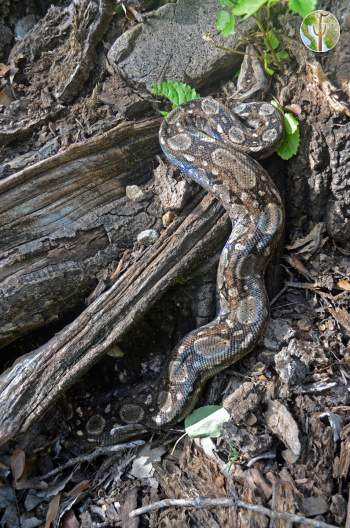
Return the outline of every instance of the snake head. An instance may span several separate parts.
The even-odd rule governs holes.
[[[237,82],[237,89],[233,95],[228,97],[227,104],[229,108],[240,101],[260,101],[264,99],[270,87],[270,80],[266,75],[259,59],[258,54],[254,46],[250,44],[246,48],[244,57],[241,66]]]

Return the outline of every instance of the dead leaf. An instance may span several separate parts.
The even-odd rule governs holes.
[[[292,415],[286,407],[286,406],[277,400],[268,400],[268,408],[265,414],[266,422],[269,428],[284,444],[287,448],[288,453],[284,452],[285,454],[292,455],[294,462],[297,460],[300,455],[301,450],[301,446],[299,438],[299,431],[298,426]]]
[[[153,476],[155,470],[152,462],[159,462],[167,450],[162,446],[153,449],[148,446],[144,446],[141,450],[138,457],[134,461],[131,469],[130,474],[139,479],[145,478],[149,478]]]
[[[14,480],[16,482],[20,479],[23,474],[25,466],[25,462],[26,458],[25,453],[22,449],[16,448],[13,452],[11,456],[11,469]]]
[[[60,498],[60,494],[58,494],[51,500],[49,505],[46,517],[45,528],[50,528],[52,524],[57,516],[59,510]]]
[[[80,524],[78,520],[75,515],[74,510],[69,510],[71,511],[66,512],[62,519],[62,528],[79,528]]]
[[[320,246],[322,237],[321,236],[324,230],[324,223],[321,222],[315,225],[309,233],[304,237],[299,238],[292,244],[286,246],[288,250],[298,250],[297,252],[298,254],[305,253],[309,253],[314,254]]]
[[[0,63],[0,77],[5,77],[8,72],[10,71],[11,67],[2,63]]]
[[[349,312],[346,309],[342,308],[344,309],[339,308],[333,309],[329,307],[328,309],[331,314],[336,320],[344,329],[349,337],[350,335],[350,316]]]
[[[337,286],[341,289],[343,290],[350,291],[350,283],[346,278],[342,278],[344,279],[340,279],[337,283]]]
[[[286,260],[291,267],[292,267],[299,273],[309,280],[313,280],[312,274],[308,271],[303,262],[295,255],[291,255],[286,257]]]
[[[85,491],[90,488],[90,481],[88,480],[83,480],[71,489],[67,494],[69,496],[77,496],[84,492]]]
[[[6,85],[4,89],[0,91],[0,105],[9,106],[12,102],[14,99],[9,88]]]

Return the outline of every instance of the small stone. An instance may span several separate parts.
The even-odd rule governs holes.
[[[159,237],[159,235],[157,231],[153,229],[148,229],[141,232],[137,235],[137,241],[141,243],[146,245],[150,245],[154,243]]]
[[[176,215],[171,211],[169,211],[165,213],[162,218],[162,222],[164,227],[168,227],[173,221]]]
[[[135,185],[129,185],[131,186],[126,186],[126,194],[127,198],[133,201],[137,202],[142,200],[145,198],[145,194],[141,188],[139,186]]]
[[[246,420],[246,424],[251,427],[255,425],[257,422],[257,417],[253,414],[249,414]]]

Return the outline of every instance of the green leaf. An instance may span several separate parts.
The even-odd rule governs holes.
[[[268,43],[273,50],[277,49],[280,43],[280,42],[275,32],[272,29],[267,32],[266,37]]]
[[[287,134],[293,134],[296,132],[300,125],[298,120],[293,114],[289,112],[285,112],[284,115],[284,124],[285,130]]]
[[[218,0],[220,5],[223,7],[227,7],[231,9],[234,7],[234,2],[231,0]]]
[[[277,152],[278,155],[284,160],[288,160],[296,154],[298,150],[300,142],[300,124],[296,117],[287,111],[284,115],[284,129],[285,133],[283,141]]]
[[[238,460],[239,454],[238,450],[233,446],[230,447],[229,458],[229,462],[231,465],[235,463]]]
[[[225,10],[220,10],[217,14],[216,23],[216,27],[220,34],[225,37],[230,35],[234,33],[235,32],[236,20],[234,15],[230,13]]]
[[[298,14],[302,17],[304,18],[306,16],[311,12],[315,10],[317,4],[317,0],[289,0],[288,3],[289,9],[293,12]]]
[[[258,11],[262,6],[266,4],[268,0],[237,0],[232,10],[232,13],[237,16],[243,16],[248,17],[252,15]]]
[[[220,436],[223,424],[230,419],[230,415],[223,407],[216,405],[210,405],[201,407],[193,411],[185,420],[185,430],[189,437],[210,437],[215,438]]]
[[[271,59],[269,54],[265,49],[263,59],[264,57],[264,65],[263,63],[264,69],[265,71],[268,75],[273,76],[275,72],[274,71],[270,66],[271,62]]]
[[[156,83],[152,85],[151,90],[154,95],[162,96],[167,98],[173,105],[173,109],[184,103],[195,99],[199,99],[200,95],[196,91],[196,90],[189,85],[181,82],[167,80],[160,83]]]
[[[283,50],[276,52],[276,56],[279,61],[283,61],[288,59],[289,57],[289,55],[287,51]]]

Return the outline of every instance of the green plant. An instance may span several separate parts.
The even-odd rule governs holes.
[[[235,446],[231,445],[230,444],[230,449],[228,457],[228,470],[230,471],[232,467],[237,461],[239,457],[239,453]]]
[[[207,437],[216,438],[220,436],[222,428],[225,422],[229,421],[230,417],[228,412],[221,406],[217,405],[209,405],[195,409],[185,420],[185,431],[189,437],[196,438],[203,438]]]
[[[289,112],[284,110],[282,106],[275,101],[271,103],[279,110],[283,117],[284,133],[284,137],[282,142],[278,150],[277,149],[277,154],[284,160],[288,160],[296,154],[298,150],[300,142],[300,124],[298,120],[295,115]]]
[[[275,72],[288,57],[288,53],[282,48],[280,40],[278,36],[278,31],[274,25],[275,15],[274,10],[277,8],[286,8],[304,17],[316,7],[317,0],[218,0],[221,9],[217,12],[216,27],[218,31],[222,36],[226,37],[235,33],[238,18],[246,19],[251,17],[255,20],[256,29],[249,33],[248,40],[256,44],[259,40],[262,44],[261,59],[266,73],[272,77]]]
[[[182,104],[189,101],[200,98],[200,96],[195,89],[188,84],[171,80],[163,81],[162,82],[153,84],[151,90],[154,95],[161,96],[167,98],[172,104],[172,109],[173,109]],[[160,113],[165,117],[169,114],[163,111]]]

